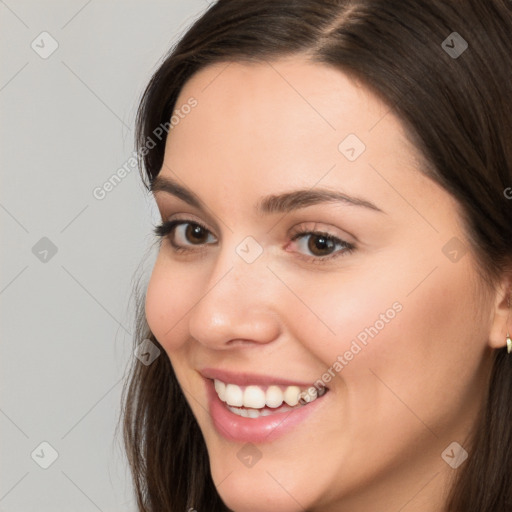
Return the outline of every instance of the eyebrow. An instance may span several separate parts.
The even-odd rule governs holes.
[[[332,190],[314,188],[316,189],[304,189],[296,190],[277,195],[270,195],[262,198],[257,204],[256,209],[257,213],[267,214],[276,213],[285,213],[317,204],[339,202],[346,204],[362,207],[383,213],[385,212],[369,201]],[[186,188],[175,181],[163,176],[157,175],[151,183],[150,188],[151,193],[164,192],[173,195],[194,207],[206,211],[206,207],[196,194]]]

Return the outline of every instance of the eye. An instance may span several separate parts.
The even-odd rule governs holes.
[[[165,222],[155,227],[154,232],[157,236],[162,237],[168,236],[170,243],[176,252],[185,252],[189,250],[187,247],[196,245],[200,246],[208,243],[210,236],[214,238],[210,231],[205,226],[195,221],[175,220]]]
[[[352,252],[356,249],[354,245],[326,232],[309,230],[295,230],[290,241],[296,242],[303,259],[315,263],[321,263],[336,257],[339,257]],[[173,250],[177,253],[183,253],[195,251],[194,246],[200,247],[210,243],[215,243],[215,238],[208,228],[196,221],[179,219],[166,221],[154,228],[154,232],[159,238],[168,237]],[[302,253],[309,252],[309,256]]]
[[[296,232],[292,237],[292,241],[300,240],[297,244],[302,251],[311,253],[314,256],[305,259],[317,262],[327,260],[353,252],[356,249],[354,245],[326,232],[306,230]]]

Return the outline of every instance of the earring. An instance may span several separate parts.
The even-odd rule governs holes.
[[[512,340],[508,331],[507,329],[506,344],[507,342],[507,352],[509,355],[512,351]],[[510,307],[510,298],[509,296],[508,303],[509,309]]]

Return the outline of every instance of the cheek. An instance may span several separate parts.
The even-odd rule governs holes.
[[[335,382],[342,383],[352,393],[359,395],[366,389],[370,402],[380,393],[378,388],[383,386],[372,371],[406,394],[410,393],[415,401],[424,394],[434,404],[433,395],[453,386],[454,368],[463,367],[456,386],[461,394],[464,386],[470,386],[478,371],[484,348],[485,326],[476,316],[484,317],[475,302],[475,290],[470,280],[474,272],[470,259],[454,266],[433,243],[431,251],[426,247],[416,254],[407,249],[382,254],[373,265],[361,265],[359,271],[342,272],[335,277],[324,275],[312,281],[296,282],[294,289],[308,307],[295,301],[288,306],[289,314],[295,318],[294,336],[321,360],[327,371],[331,370],[325,379],[332,380],[336,376]],[[409,254],[407,258],[400,258],[400,254]]]
[[[153,334],[167,352],[177,350],[187,337],[185,332],[186,322],[181,321],[192,306],[191,301],[192,294],[190,285],[187,281],[187,273],[169,269],[169,265],[160,253],[153,269],[146,293],[145,310],[147,322]]]
[[[370,355],[378,349],[377,340],[381,340],[380,345],[384,345],[384,338],[391,338],[391,327],[400,321],[400,317],[403,313],[403,288],[392,271],[394,266],[387,264],[382,257],[377,264],[366,264],[348,268],[335,274],[318,274],[304,279],[304,275],[286,276],[290,288],[294,290],[295,297],[291,296],[282,302],[287,304],[286,309],[282,309],[283,317],[288,319],[288,326],[293,332],[293,339],[298,340],[323,363],[327,370],[335,364],[334,373],[340,373],[340,358],[346,354],[350,366],[358,366],[356,360],[368,362]]]
[[[390,431],[404,432],[404,425],[410,425],[410,433],[431,434],[424,424],[440,435],[456,422],[472,415],[468,403],[478,403],[480,390],[485,389],[483,366],[486,324],[483,320],[485,313],[479,308],[471,278],[475,274],[470,260],[455,267],[447,258],[431,258],[427,267],[416,259],[399,267],[401,272],[390,279],[381,266],[381,276],[375,275],[371,287],[357,291],[357,287],[353,287],[354,296],[348,301],[338,294],[339,300],[349,307],[340,306],[338,310],[331,309],[333,324],[340,334],[338,344],[330,343],[332,362],[338,354],[344,356],[344,362],[336,367],[349,403],[356,404],[352,411],[355,424],[359,425],[359,432],[369,436],[377,425],[394,427]],[[401,443],[406,441],[399,436],[391,442]],[[436,271],[428,274],[437,265]]]

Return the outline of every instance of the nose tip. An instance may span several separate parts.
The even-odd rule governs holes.
[[[276,312],[276,297],[269,288],[269,272],[264,264],[248,264],[241,258],[232,260],[230,268],[209,285],[190,313],[189,322],[189,334],[200,343],[211,348],[230,348],[236,345],[252,343],[269,343],[278,337],[280,330],[278,316]]]

